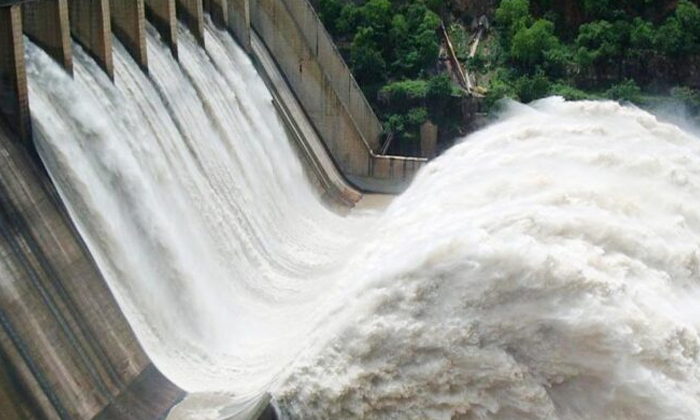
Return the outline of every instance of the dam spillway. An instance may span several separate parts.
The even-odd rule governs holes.
[[[186,30],[179,31],[179,64],[153,36],[148,36],[152,63],[149,77],[143,74],[123,48],[116,48],[114,86],[86,54],[76,54],[74,82],[37,48],[29,48],[30,96],[34,106],[37,148],[82,235],[147,350],[165,372],[188,391],[220,391],[213,378],[191,373],[201,369],[195,361],[199,358],[221,361],[221,355],[232,360],[217,369],[238,370],[245,374],[243,394],[271,381],[272,376],[255,371],[255,347],[266,343],[265,337],[292,338],[311,328],[300,322],[286,326],[282,319],[301,319],[304,312],[311,322],[319,304],[318,288],[325,288],[322,273],[336,265],[361,224],[332,214],[318,201],[277,117],[270,97],[251,62],[228,35],[206,25],[207,50],[203,50]],[[294,352],[289,345],[277,359]],[[290,309],[285,300],[296,302]]]
[[[15,418],[40,418],[46,405],[75,411],[53,417],[117,419],[160,418],[188,391],[191,396],[169,414],[174,418],[250,418],[271,391],[284,419],[484,418],[489,419],[693,419],[700,411],[697,304],[699,147],[697,138],[638,109],[609,102],[566,103],[556,97],[526,107],[512,103],[500,123],[456,146],[421,172],[412,187],[386,210],[341,216],[328,208],[319,195],[328,194],[331,202],[353,202],[359,195],[346,185],[325,192],[316,172],[329,157],[309,162],[298,136],[315,126],[292,109],[304,100],[283,88],[283,75],[261,70],[275,61],[260,59],[266,44],[254,32],[250,38],[255,65],[229,34],[204,19],[201,38],[180,24],[176,27],[177,55],[158,29],[145,25],[148,73],[122,42],[113,38],[112,75],[83,47],[72,43],[72,77],[39,46],[27,43],[28,96],[33,111],[33,135],[43,168],[19,145],[3,139],[1,182],[16,189],[0,193],[3,261],[0,350],[0,402],[10,401]],[[20,389],[2,387],[17,378],[38,378]],[[34,343],[23,340],[37,325],[46,329]],[[52,316],[63,325],[58,341],[53,337]],[[55,348],[57,352],[35,357],[38,349]],[[96,390],[83,395],[86,382]],[[43,392],[47,401],[30,401]]]

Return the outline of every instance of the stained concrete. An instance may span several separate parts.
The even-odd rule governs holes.
[[[112,53],[112,33],[111,28],[109,0],[68,0],[70,26],[72,35],[82,46],[97,62],[100,66],[108,75],[112,80],[114,77],[114,73]]]
[[[22,19],[24,32],[33,42],[44,50],[62,66],[68,73],[72,74],[73,70],[72,50],[70,36],[70,29],[68,17],[68,0],[46,0],[23,3],[22,8]]]
[[[145,26],[145,13],[144,0],[110,0],[110,5],[111,23],[113,32],[142,69],[147,72],[148,66]]]
[[[176,6],[177,16],[188,28],[192,33],[197,41],[202,46],[204,46],[204,35],[203,0],[176,0]]]
[[[146,17],[154,26],[159,33],[164,43],[169,46],[174,57],[178,58],[177,39],[177,28],[176,7],[175,0],[145,0]]]

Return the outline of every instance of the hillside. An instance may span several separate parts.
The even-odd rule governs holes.
[[[420,155],[420,127],[426,120],[438,125],[440,147],[447,147],[453,138],[469,131],[476,111],[489,111],[503,96],[526,102],[550,95],[561,95],[568,99],[607,98],[648,105],[671,98],[696,114],[700,108],[700,8],[692,1],[608,0],[557,1],[551,0],[366,0],[316,0],[316,7],[326,27],[333,36],[362,88],[384,125],[385,135],[393,139],[387,151],[398,154]],[[460,76],[460,67],[466,74],[466,80]],[[454,66],[454,57],[461,65]]]

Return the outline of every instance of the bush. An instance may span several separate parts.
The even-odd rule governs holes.
[[[515,90],[517,95],[521,102],[526,103],[548,96],[550,92],[551,83],[542,72],[540,72],[533,76],[524,76],[518,79],[515,84]]]
[[[360,8],[353,3],[347,3],[342,8],[339,16],[336,20],[334,26],[338,35],[343,36],[354,35],[355,32],[362,19],[362,12]]]
[[[652,23],[644,20],[639,17],[637,17],[633,20],[630,32],[630,43],[633,48],[638,49],[651,49],[654,47],[655,29]]]
[[[478,73],[485,73],[487,65],[487,60],[482,54],[478,53],[472,57],[467,60],[467,67],[472,71]]]
[[[521,65],[532,68],[536,65],[543,63],[545,55],[547,52],[561,47],[559,40],[554,34],[554,23],[543,19],[538,19],[535,23],[528,27],[523,27],[517,31],[512,40],[511,49],[510,53],[513,60]]]
[[[419,99],[425,99],[428,92],[428,82],[424,80],[403,80],[405,81],[394,82],[384,86],[380,91],[380,95],[388,101],[393,102],[402,102]]]
[[[374,41],[375,33],[372,28],[361,28],[356,34],[351,47],[351,55],[352,69],[355,76],[360,83],[367,84],[376,83],[385,79],[386,64],[376,42]]]
[[[671,17],[662,25],[658,28],[655,39],[655,45],[662,54],[672,57],[680,57],[686,53],[688,45],[686,44],[685,37],[683,30],[678,20],[673,17]]]
[[[629,80],[629,79],[621,83],[614,85],[606,91],[605,95],[607,98],[620,101],[637,102],[640,100],[641,94],[641,90],[634,80]]]
[[[448,99],[452,97],[454,92],[453,85],[450,77],[444,74],[439,75],[434,77],[429,80],[427,86],[427,98],[433,100],[444,100]]]
[[[623,47],[622,40],[625,35],[620,32],[612,23],[602,20],[584,24],[579,27],[578,35],[575,42],[578,50],[577,56],[577,60],[580,66],[584,68],[589,66],[597,62],[608,62],[620,55]]]
[[[492,77],[489,83],[489,88],[484,99],[484,104],[487,110],[493,110],[501,99],[506,98],[517,99],[517,96],[513,82],[511,80],[511,75],[505,70],[501,69]]]
[[[428,120],[428,110],[424,107],[417,107],[419,108],[414,108],[409,111],[406,115],[406,119],[405,120],[407,125],[414,127],[412,128],[417,128],[421,125]]]
[[[565,84],[558,83],[551,85],[549,95],[560,96],[568,100],[573,101],[582,100],[595,99],[595,96],[578,89],[572,86]]]

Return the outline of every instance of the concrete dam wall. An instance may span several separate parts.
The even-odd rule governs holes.
[[[70,73],[74,72],[71,38],[85,50],[112,80],[114,76],[112,35],[116,36],[146,74],[149,66],[145,33],[147,20],[151,22],[174,57],[178,57],[177,21],[184,23],[200,44],[204,46],[204,13],[209,13],[214,24],[230,30],[253,58],[273,96],[274,104],[314,182],[330,202],[349,207],[361,197],[359,190],[394,193],[403,190],[425,160],[379,155],[381,126],[307,0],[16,0],[0,2],[0,233],[0,382],[0,405],[3,419],[164,419],[171,407],[185,397],[185,393],[163,376],[147,357],[75,228],[34,151],[23,42],[25,35]]]

